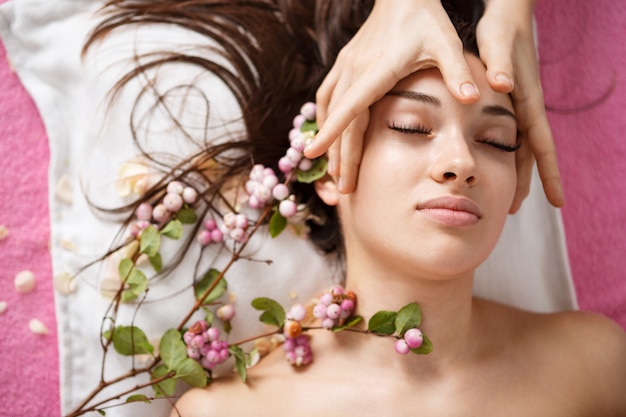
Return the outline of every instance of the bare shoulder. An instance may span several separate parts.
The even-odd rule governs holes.
[[[516,342],[515,348],[525,353],[518,356],[525,365],[535,370],[554,393],[558,391],[577,402],[577,408],[590,410],[591,415],[616,416],[626,417],[626,398],[622,389],[626,384],[626,332],[615,322],[599,314],[579,311],[572,311],[547,314],[533,313],[489,302],[480,307],[486,309],[491,316],[499,317],[490,324],[496,332],[507,339],[500,346]]]

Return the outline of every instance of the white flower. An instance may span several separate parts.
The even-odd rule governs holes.
[[[124,163],[118,170],[118,178],[116,184],[116,192],[122,197],[126,197],[132,194],[142,196],[146,192],[150,185],[150,169],[146,161],[140,158],[134,158]]]

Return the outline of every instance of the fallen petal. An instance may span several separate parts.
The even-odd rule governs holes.
[[[14,281],[15,289],[19,292],[25,293],[33,290],[35,286],[35,277],[34,273],[28,270],[25,270],[18,273],[15,277]]]
[[[70,274],[66,272],[62,272],[54,277],[53,282],[53,287],[59,294],[64,295],[68,295],[74,293],[76,290],[76,282]]]
[[[0,304],[0,314],[4,313],[6,311],[7,307],[7,302],[5,301],[1,301]]]
[[[7,227],[3,225],[0,225],[0,240],[3,240],[8,237],[9,232]]]
[[[35,334],[42,335],[44,335],[48,333],[48,329],[47,328],[40,320],[36,319],[31,319],[29,323],[29,327],[31,332]]]
[[[69,176],[66,174],[61,177],[57,183],[55,187],[55,197],[60,201],[70,206],[73,202],[73,198],[71,185]]]

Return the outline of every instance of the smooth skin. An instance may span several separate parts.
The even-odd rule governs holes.
[[[392,91],[372,107],[370,123],[365,135],[361,172],[363,183],[352,193],[343,195],[330,175],[315,184],[319,195],[328,204],[338,205],[346,241],[347,278],[346,287],[358,293],[357,313],[367,317],[380,310],[396,310],[410,302],[419,302],[423,312],[422,330],[433,340],[434,350],[430,355],[397,355],[390,339],[350,332],[334,333],[322,330],[312,333],[313,364],[300,370],[288,366],[279,348],[249,371],[249,382],[244,384],[235,376],[222,377],[207,389],[191,389],[177,403],[170,416],[196,417],[227,416],[314,416],[343,415],[374,416],[454,416],[563,417],[626,416],[626,335],[616,323],[598,315],[580,312],[537,314],[472,297],[474,270],[494,247],[516,192],[515,154],[502,149],[514,145],[516,124],[508,113],[514,109],[508,96],[490,90],[484,66],[477,58],[466,56],[472,75],[482,93],[478,103],[462,105],[448,91],[437,69],[423,70],[402,80]],[[424,202],[444,196],[469,201],[478,209],[478,213],[431,211]]]
[[[363,134],[368,125],[369,106],[378,100],[401,79],[422,68],[439,67],[449,91],[461,103],[471,104],[478,100],[480,92],[463,56],[463,48],[454,28],[439,0],[386,0],[376,2],[369,18],[355,36],[340,53],[336,62],[317,92],[318,118],[321,128],[315,143],[304,153],[309,157],[316,157],[328,151],[330,161],[329,171],[339,178],[339,190],[345,193],[353,191],[356,187],[363,146]],[[518,186],[511,212],[516,212],[530,189],[532,167],[536,159],[546,195],[554,206],[561,207],[564,202],[555,148],[544,105],[533,35],[532,15],[536,0],[489,0],[477,29],[477,39],[481,57],[487,68],[487,77],[491,88],[502,93],[512,93],[519,120],[522,140],[530,144],[518,153]]]

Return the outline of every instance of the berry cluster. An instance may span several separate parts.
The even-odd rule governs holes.
[[[216,366],[225,362],[230,355],[229,350],[229,344],[225,341],[219,340],[220,332],[218,328],[214,327],[210,327],[208,323],[204,320],[198,320],[183,334],[183,339],[187,346],[187,355],[191,358],[199,361],[202,366],[208,370],[213,370]]]
[[[294,366],[298,366],[307,365],[313,361],[313,354],[310,345],[310,339],[308,335],[301,335],[295,338],[287,338],[283,345],[283,349],[285,352],[287,361]]]
[[[211,243],[221,243],[223,240],[223,235],[222,231],[218,228],[217,223],[214,219],[210,218],[204,222],[204,228],[198,232],[197,239],[198,243],[202,246],[205,246]]]
[[[341,324],[352,315],[356,306],[356,295],[351,291],[345,291],[342,287],[336,286],[329,292],[325,293],[320,297],[319,302],[313,307],[313,316],[321,320],[322,327],[329,329]]]
[[[411,349],[416,349],[420,347],[423,343],[424,339],[423,334],[421,330],[417,328],[412,328],[405,332],[402,338],[398,339],[395,345],[395,351],[399,354],[403,355],[408,354]]]
[[[296,168],[306,172],[311,169],[313,165],[313,161],[303,156],[303,151],[315,137],[315,130],[307,129],[303,128],[306,123],[315,124],[316,114],[316,103],[308,102],[301,107],[300,114],[293,119],[293,127],[289,134],[290,146],[285,155],[279,160],[278,164],[279,170],[285,174],[289,174]]]
[[[163,224],[174,214],[181,210],[185,204],[192,205],[198,200],[198,192],[193,188],[185,185],[178,181],[172,181],[168,184],[166,194],[160,203],[153,207],[150,203],[145,202],[140,204],[135,211],[135,215],[138,220],[131,225],[130,233],[134,237],[138,237],[144,229],[153,223],[158,224]]]

